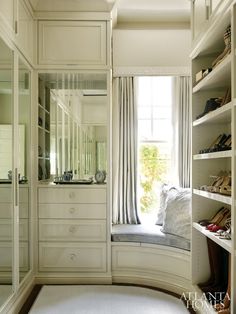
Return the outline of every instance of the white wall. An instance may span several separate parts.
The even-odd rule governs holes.
[[[159,70],[166,72],[162,74],[171,74],[170,71],[176,72],[182,68],[182,70],[190,72],[190,60],[189,56],[190,52],[190,45],[191,35],[189,29],[179,29],[175,30],[167,29],[161,29],[145,30],[135,29],[131,30],[125,29],[115,29],[113,33],[113,61],[114,75],[118,75],[122,72],[135,72],[134,74],[138,74],[137,72],[148,71],[158,72]]]

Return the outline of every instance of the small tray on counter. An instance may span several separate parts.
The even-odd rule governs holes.
[[[93,182],[93,180],[91,179],[80,179],[76,180],[72,180],[68,181],[64,180],[54,180],[53,182],[56,184],[65,184],[74,185],[79,184],[77,185],[82,184],[92,184]]]

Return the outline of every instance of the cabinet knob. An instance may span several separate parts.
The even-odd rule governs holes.
[[[75,256],[77,255],[73,253],[71,254],[70,255],[70,260],[73,261],[75,260],[77,256]]]
[[[71,214],[75,213],[75,208],[70,208],[69,211]]]
[[[75,193],[74,192],[70,192],[69,194],[69,198],[74,198],[75,197]]]
[[[76,230],[76,226],[70,226],[69,228],[69,232],[72,233],[74,233]]]

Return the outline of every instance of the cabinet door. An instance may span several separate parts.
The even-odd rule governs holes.
[[[7,261],[12,261],[13,253],[13,229],[12,227],[14,222],[13,215],[13,199],[12,176],[15,173],[12,171],[13,159],[12,145],[13,137],[12,138],[13,130],[13,64],[13,53],[0,38],[0,113],[1,111],[0,120],[0,182],[5,184],[1,186],[0,193],[0,199],[1,206],[5,201],[7,205],[6,213],[9,219],[5,219],[1,214],[0,219],[0,227],[1,231],[0,236],[0,286],[6,285],[8,287],[6,295],[2,296],[0,292],[0,307],[13,291],[12,290],[12,263],[8,263]],[[5,245],[10,248],[6,253]],[[6,1],[3,1],[3,9],[5,6]]]
[[[39,36],[38,59],[38,63],[44,65],[50,64],[67,65],[77,64],[82,65],[106,65],[107,62],[106,57],[106,22],[94,21],[87,22],[85,21],[39,21]]]
[[[17,43],[20,48],[25,56],[30,60],[33,61],[33,48],[34,22],[32,17],[30,13],[26,7],[23,0],[19,0],[18,11],[18,33],[16,37]]]
[[[14,31],[15,18],[15,14],[16,0],[1,0],[0,3],[0,22],[4,21],[3,22],[7,27],[10,31]]]
[[[208,8],[206,5],[206,0],[194,0],[193,3],[193,33],[194,39],[198,36],[203,29],[204,25],[208,18]]]

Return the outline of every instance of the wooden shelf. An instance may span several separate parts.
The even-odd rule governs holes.
[[[217,193],[212,193],[205,191],[197,189],[193,189],[193,193],[196,195],[197,195],[213,200],[217,201],[230,205],[232,205],[232,200],[231,196],[222,195]]]
[[[232,150],[228,150],[226,151],[214,152],[212,153],[198,154],[193,155],[193,160],[202,160],[209,159],[226,158],[231,158],[233,155]]]
[[[231,73],[231,65],[232,55],[230,54],[218,65],[204,78],[193,88],[193,93],[195,93],[201,90],[204,90],[216,88],[230,85]]]
[[[224,30],[226,29],[229,24],[231,11],[229,6],[226,11],[222,14],[217,14],[217,18],[213,19],[213,21],[208,22],[207,29],[204,29],[201,33],[199,38],[197,38],[197,41],[192,50],[191,55],[191,59],[193,59],[201,55],[207,55],[213,52],[215,52],[219,51],[219,44],[221,41],[222,43]],[[225,5],[224,1],[222,1],[221,6]]]
[[[230,253],[233,251],[232,246],[232,240],[230,240],[220,239],[219,236],[216,236],[215,233],[209,231],[204,228],[206,227],[203,227],[197,223],[195,222],[193,222],[193,227],[201,233],[212,240],[226,250]]]
[[[231,122],[231,111],[233,107],[233,102],[231,102],[215,110],[210,112],[201,118],[194,121],[193,124],[194,127],[197,126],[207,123],[216,124],[223,124]]]

